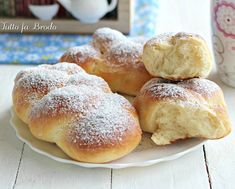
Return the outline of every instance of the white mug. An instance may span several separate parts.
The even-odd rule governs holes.
[[[68,11],[76,18],[85,23],[95,23],[107,13],[113,10],[117,5],[117,0],[112,0],[109,6],[107,0],[58,0],[63,7]]]
[[[214,50],[215,60],[217,64],[217,68],[219,75],[220,79],[226,84],[230,86],[235,87],[235,0],[212,0],[211,3],[211,12],[212,34],[213,48]]]

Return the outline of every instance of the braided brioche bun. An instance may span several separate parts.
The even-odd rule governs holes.
[[[212,66],[212,57],[210,52],[205,42],[202,38],[197,35],[184,33],[180,33],[174,34],[169,33],[167,34],[161,34],[156,37],[151,39],[145,44],[143,52],[143,61],[145,66],[147,70],[151,75],[156,77],[160,77],[171,80],[182,80],[197,77],[205,78],[210,73]]]
[[[28,125],[31,132],[36,138],[49,142],[56,143],[67,155],[76,160],[85,162],[100,163],[111,161],[120,158],[133,150],[139,143],[141,139],[141,131],[137,114],[133,106],[123,97],[117,94],[112,93],[107,83],[101,78],[88,74],[81,68],[75,64],[60,63],[55,65],[45,65],[23,71],[16,76],[14,89],[12,94],[13,98],[13,104],[16,114]]]
[[[40,139],[51,142],[55,142],[67,154],[72,158],[80,161],[98,163],[107,162],[119,158],[133,150],[139,143],[141,138],[139,125],[137,116],[134,108],[130,105],[128,101],[119,95],[111,93],[104,93],[98,88],[93,88],[83,85],[78,86],[69,86],[57,89],[45,96],[33,107],[29,117],[29,126],[33,135]]]
[[[136,95],[144,84],[150,79],[152,78],[146,70],[144,65],[142,61],[143,39],[138,40],[130,39],[126,38],[123,34],[115,30],[107,28],[100,28],[93,33],[93,38],[90,44],[70,48],[59,60],[78,64],[80,66],[86,70],[90,74],[96,75],[102,77],[109,85],[113,92],[118,92],[130,95]]]
[[[158,145],[162,145],[169,144],[179,139],[195,137],[210,139],[214,139],[221,138],[229,134],[231,130],[231,126],[228,115],[222,91],[214,82],[204,79],[198,79],[196,78],[180,82],[176,84],[170,83],[161,83],[165,81],[155,78],[146,83],[141,90],[139,94],[134,101],[134,105],[139,113],[139,117],[142,130],[153,134],[151,139]]]
[[[19,72],[15,79],[15,83],[12,94],[14,109],[19,118],[26,123],[28,123],[28,114],[31,107],[34,104],[39,100],[45,95],[52,90],[65,86],[68,80],[70,75],[81,73],[86,73],[83,69],[78,66],[74,64],[64,63],[60,63],[52,66],[50,65],[42,65],[34,68],[30,68]]]

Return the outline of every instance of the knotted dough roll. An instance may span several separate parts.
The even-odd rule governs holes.
[[[88,74],[76,64],[59,63],[55,65],[44,65],[22,71],[16,76],[14,89],[12,94],[13,98],[13,105],[16,113],[28,126],[31,132],[36,138],[49,142],[56,143],[67,155],[76,160],[85,162],[98,163],[103,163],[117,159],[131,152],[139,143],[141,139],[141,131],[137,114],[133,106],[123,97],[117,94],[112,93],[108,85],[102,78]]]
[[[65,86],[70,76],[71,75],[83,72],[84,73],[86,72],[81,68],[75,64],[63,63],[59,63],[54,65],[43,65],[36,67],[27,69],[19,72],[15,79],[14,86],[12,94],[14,109],[19,118],[26,123],[28,123],[28,114],[31,107],[34,104],[39,100],[45,95],[52,90],[58,88]]]
[[[89,74],[93,74],[102,77],[109,85],[113,92],[118,92],[126,94],[135,96],[139,92],[141,88],[146,82],[152,78],[145,68],[142,59],[143,43],[143,39],[135,40],[137,39],[130,39],[126,38],[123,34],[118,31],[107,28],[101,28],[96,30],[90,43],[82,46],[72,47],[68,49],[65,53],[60,59],[60,61],[75,63],[85,69]]]
[[[231,130],[231,125],[229,119],[227,110],[222,91],[218,85],[211,81],[204,79],[199,79],[195,78],[177,83],[161,83],[165,81],[155,78],[146,83],[141,90],[140,94],[134,99],[134,104],[139,114],[140,123],[143,131],[153,133],[152,140],[158,145],[162,145],[169,144],[179,139],[197,137],[209,139],[216,139],[221,138],[229,134]]]

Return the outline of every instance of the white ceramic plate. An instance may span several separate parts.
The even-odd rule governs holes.
[[[28,145],[33,150],[48,157],[60,162],[65,163],[77,165],[82,167],[93,168],[98,167],[120,169],[118,168],[134,167],[147,166],[161,162],[166,161],[173,160],[178,158],[198,148],[204,144],[206,140],[198,139],[193,139],[183,140],[173,144],[161,147],[154,145],[150,138],[151,135],[145,133],[142,140],[140,144],[133,152],[122,158],[108,163],[102,164],[98,164],[86,163],[80,162],[73,160],[64,153],[59,147],[54,144],[42,141],[34,137],[31,133],[27,125],[20,120],[17,116],[13,110],[11,112],[12,116],[10,122],[13,128],[15,129],[17,137]]]

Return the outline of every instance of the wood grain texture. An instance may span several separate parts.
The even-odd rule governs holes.
[[[35,187],[45,189],[62,189],[66,188],[73,189],[81,188],[87,189],[85,188],[94,189],[105,189],[110,187],[111,173],[110,169],[87,169],[72,165],[60,163],[39,154],[33,151],[27,146],[25,146],[25,151],[24,151],[20,169],[15,187],[15,189],[31,189]]]
[[[19,67],[7,66],[0,66],[0,122],[0,189],[12,188],[14,184],[17,172],[22,149],[23,143],[18,140],[15,135],[14,129],[9,125],[10,115],[10,108],[12,105],[11,97],[11,93],[13,85],[13,81],[16,73],[19,69]]]
[[[113,183],[112,189],[141,189],[145,188],[172,189],[181,189],[185,188],[198,189],[208,189],[209,187],[206,170],[204,162],[202,147],[196,151],[189,154],[179,159],[170,162],[162,163],[155,165],[147,167],[139,168],[134,168],[118,170],[113,170],[113,179],[112,183]]]
[[[234,109],[235,105],[235,89],[224,85],[218,78],[215,74],[211,74],[211,78],[219,84],[222,88],[224,92],[226,102],[229,110],[230,118],[232,122],[233,129],[231,134],[227,137],[223,139],[208,142],[205,149],[207,157],[209,173],[210,174],[211,182],[212,189],[234,189],[235,187],[234,181],[235,175],[235,147],[234,143],[235,139],[234,127],[235,119],[235,113]]]

